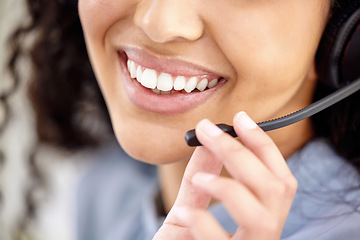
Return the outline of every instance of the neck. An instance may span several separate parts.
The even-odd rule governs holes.
[[[165,164],[158,166],[158,174],[160,185],[161,196],[165,212],[168,213],[174,203],[181,184],[182,179],[188,160],[184,160],[173,163]]]
[[[306,119],[296,124],[274,131],[267,133],[274,141],[283,155],[285,159],[291,156],[295,152],[299,149],[308,141],[313,137],[311,123],[310,119]],[[173,163],[158,166],[158,174],[160,185],[161,195],[165,212],[168,213],[174,203],[181,184],[182,179],[188,160],[184,160]],[[229,176],[225,169],[220,175]],[[289,136],[293,136],[291,140],[289,142]]]

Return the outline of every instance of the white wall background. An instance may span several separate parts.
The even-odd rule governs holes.
[[[12,117],[5,131],[0,137],[0,149],[4,151],[6,156],[6,161],[4,166],[0,167],[0,188],[3,193],[3,203],[0,209],[0,240],[11,240],[9,233],[23,210],[23,190],[28,178],[27,170],[25,165],[29,152],[35,141],[33,126],[34,126],[31,109],[24,94],[24,89],[27,83],[22,83],[20,90],[13,95],[10,100],[12,112]],[[58,152],[52,149],[42,149],[41,154],[41,161],[45,163],[47,176],[50,176],[50,183],[51,194],[47,196],[46,201],[40,210],[40,219],[33,229],[33,233],[34,240],[71,240],[75,239],[76,232],[75,227],[75,212],[74,205],[75,197],[74,193],[76,184],[79,176],[86,166],[86,161],[78,161],[85,157],[82,154],[70,155]],[[23,0],[0,0],[0,92],[7,88],[11,82],[5,66],[9,52],[6,43],[9,34],[13,28],[22,21],[26,21],[26,17]],[[23,75],[27,76],[26,65],[24,62],[23,69]],[[3,117],[3,109],[0,105],[0,122]]]

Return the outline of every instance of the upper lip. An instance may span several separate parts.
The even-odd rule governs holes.
[[[177,58],[167,56],[159,55],[152,54],[145,50],[139,48],[129,47],[125,47],[121,49],[125,54],[127,58],[135,62],[144,67],[157,70],[157,71],[162,72],[168,73],[175,76],[177,75],[180,76],[210,76],[218,79],[225,78],[223,74],[210,70],[205,67],[189,62],[181,60]],[[118,52],[121,53],[121,50]]]

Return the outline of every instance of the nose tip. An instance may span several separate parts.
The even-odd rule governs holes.
[[[183,40],[194,41],[200,38],[203,34],[203,24],[196,11],[196,9],[191,9],[188,0],[143,0],[137,7],[134,17],[134,21],[137,26],[141,28],[150,39],[156,42],[162,43],[181,39]]]

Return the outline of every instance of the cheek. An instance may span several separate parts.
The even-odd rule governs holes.
[[[270,78],[275,80],[279,74],[291,79],[293,75],[298,75],[306,71],[313,60],[317,44],[319,39],[316,34],[306,35],[301,30],[287,29],[287,26],[282,26],[278,23],[271,26],[263,24],[266,19],[256,19],[252,25],[239,25],[234,33],[234,37],[228,37],[220,39],[223,44],[225,53],[236,70],[239,78],[251,76],[258,79],[263,79]],[[230,29],[225,29],[225,33],[231,31]],[[218,34],[223,36],[226,34]],[[284,76],[288,74],[290,76]]]
[[[326,7],[314,6],[317,4],[307,4],[310,6],[304,6],[298,3],[289,4],[290,6],[285,6],[281,5],[273,7],[244,10],[241,14],[230,14],[234,24],[230,25],[222,24],[213,28],[218,30],[216,34],[225,54],[233,64],[239,75],[247,75],[247,73],[273,76],[288,74],[287,78],[304,73],[313,62],[314,57],[321,35],[324,25],[324,18]],[[274,7],[277,11],[272,11]]]
[[[111,33],[112,26],[126,19],[128,15],[132,13],[134,4],[132,0],[79,0],[79,14],[85,38],[87,48],[92,66],[97,79],[105,97],[108,103],[112,99],[116,99],[117,93],[121,87],[119,83],[115,81],[117,79],[118,71],[118,57],[117,53],[114,49],[112,44],[109,40],[109,36]]]
[[[130,0],[79,0],[79,14],[81,22],[88,48],[91,55],[94,49],[104,47],[105,41],[106,36],[111,26],[121,21],[131,14],[134,10],[134,1]]]
[[[79,13],[81,21],[85,30],[89,30],[91,33],[94,29],[96,32],[101,29],[104,31],[111,25],[115,22],[127,15],[134,5],[132,0],[79,0]]]
[[[308,1],[305,5],[299,1],[287,1],[288,4],[280,0],[278,4],[270,0],[268,4],[263,2],[259,5],[240,9],[233,8],[221,9],[220,3],[217,9],[227,13],[220,19],[209,23],[209,30],[221,49],[236,72],[236,81],[232,82],[234,91],[241,94],[232,94],[234,103],[244,102],[242,110],[248,111],[251,115],[259,120],[267,119],[270,111],[275,112],[287,103],[292,104],[295,95],[304,89],[303,85],[308,81],[307,74],[313,63],[316,51],[325,23],[327,9],[326,5]],[[264,108],[266,111],[257,111]],[[261,117],[259,112],[264,113]]]
[[[108,25],[109,20],[108,15],[104,14],[106,10],[105,7],[106,5],[99,4],[99,0],[79,0],[79,14],[83,29],[84,32],[86,36],[92,36],[90,37],[100,36],[104,32],[106,25]]]

